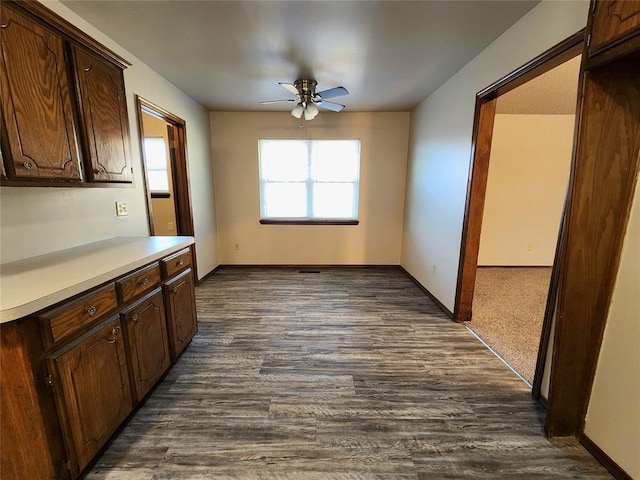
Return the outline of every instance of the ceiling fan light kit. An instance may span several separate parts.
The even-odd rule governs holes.
[[[290,114],[299,120],[304,115],[305,120],[309,121],[315,118],[319,112],[319,107],[330,111],[339,112],[343,110],[345,106],[337,103],[326,101],[326,99],[340,96],[349,95],[347,89],[341,86],[319,92],[316,92],[317,81],[310,79],[298,79],[293,84],[281,82],[280,85],[288,91],[298,97],[297,102]],[[294,102],[297,100],[291,99],[282,100],[259,102],[262,104],[267,104],[283,102]]]

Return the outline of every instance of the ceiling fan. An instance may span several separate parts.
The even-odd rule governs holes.
[[[319,107],[336,112],[342,111],[345,107],[344,105],[327,101],[325,99],[348,95],[347,89],[341,86],[318,92],[315,91],[317,84],[316,80],[306,79],[298,79],[293,84],[280,82],[279,84],[288,91],[297,96],[297,99],[289,99],[259,102],[262,104],[267,104],[285,102],[297,102],[290,115],[300,119],[304,113],[305,120],[311,120],[316,117],[319,112]]]

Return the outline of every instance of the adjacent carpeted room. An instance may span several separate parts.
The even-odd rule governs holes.
[[[529,388],[462,325],[450,321],[414,283],[398,268],[324,268],[304,272],[291,268],[223,267],[196,289],[200,333],[88,472],[87,479],[189,480],[220,479],[388,480],[413,479],[603,479],[612,477],[574,439],[550,442],[543,436],[544,410],[532,397]]]
[[[473,304],[473,319],[467,325],[528,382],[532,385],[534,375],[552,268],[548,267],[478,267]]]

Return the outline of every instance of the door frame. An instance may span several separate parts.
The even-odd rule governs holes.
[[[150,190],[148,186],[147,161],[145,155],[143,142],[144,132],[142,114],[146,113],[164,121],[169,125],[169,144],[174,196],[174,202],[176,213],[176,231],[179,236],[194,236],[194,229],[187,156],[186,121],[138,95],[135,95],[136,111],[138,123],[138,133],[140,152],[142,164],[149,236],[154,236],[152,200]],[[197,280],[196,246],[192,244],[194,276]]]
[[[472,316],[472,305],[476,278],[479,249],[490,157],[496,101],[499,97],[572,58],[582,53],[585,31],[582,29],[527,63],[478,93],[476,98],[471,157],[463,226],[453,320],[459,322],[471,321]],[[532,392],[536,399],[541,400],[541,384],[544,371],[544,361],[548,347],[558,288],[564,214],[563,210],[563,219],[561,223],[544,318]]]

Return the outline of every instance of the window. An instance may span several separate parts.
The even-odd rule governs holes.
[[[167,152],[164,138],[160,137],[144,137],[144,151],[148,183],[148,187],[152,197],[169,197],[169,181],[167,159]]]
[[[261,222],[280,221],[315,223],[357,223],[360,161],[360,140],[273,140],[259,139],[261,206]]]

